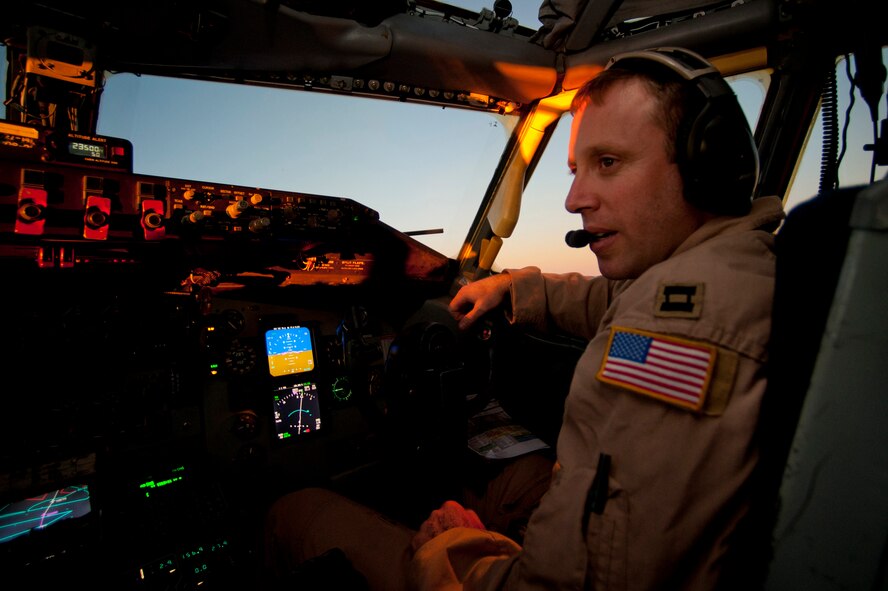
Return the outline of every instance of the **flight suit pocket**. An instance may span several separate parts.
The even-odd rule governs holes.
[[[623,591],[627,588],[627,546],[628,524],[628,502],[621,486],[611,478],[609,480],[607,501],[601,514],[590,513],[586,532],[587,548],[589,554],[587,564],[586,588],[598,590]]]

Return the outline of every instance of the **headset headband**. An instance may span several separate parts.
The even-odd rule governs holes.
[[[667,46],[616,54],[607,62],[606,70],[627,62],[654,64],[672,73],[695,91],[701,102],[686,113],[677,131],[676,144],[676,159],[684,182],[685,196],[691,203],[704,210],[721,214],[742,214],[749,210],[757,182],[759,169],[757,149],[747,122],[735,94],[716,68],[700,54],[683,48]],[[621,68],[636,69],[627,64]]]

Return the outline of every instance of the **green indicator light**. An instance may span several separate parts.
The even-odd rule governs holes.
[[[183,479],[182,475],[177,477],[173,477],[157,483],[157,487],[161,487],[169,485],[175,482],[181,481]]]

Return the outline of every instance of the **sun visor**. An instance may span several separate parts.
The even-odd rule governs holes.
[[[187,70],[198,74],[201,70],[248,71],[312,71],[316,72],[347,71],[369,64],[386,56],[392,51],[393,35],[387,25],[365,26],[351,19],[313,15],[278,5],[274,10],[261,3],[236,1],[228,3],[225,13],[201,14],[200,24],[176,23],[184,18],[178,12],[163,18],[163,11],[145,11],[137,5],[130,8],[108,58],[117,69],[133,70],[144,69],[159,73]]]
[[[103,59],[110,70],[177,76],[218,76],[226,79],[253,78],[274,83],[300,83],[302,73],[315,76],[334,75],[370,78],[416,87],[469,93],[526,104],[552,93],[557,83],[556,54],[524,38],[407,14],[394,14],[373,27],[349,18],[314,15],[278,5],[243,0],[228,2],[225,12],[202,12],[197,25],[180,12],[149,11],[139,5],[129,6]]]
[[[556,67],[557,57],[555,52],[543,48],[525,38],[502,35],[482,30],[429,19],[419,19],[401,13],[385,20],[383,24],[389,26],[394,36],[394,41],[391,55],[359,71],[363,76],[399,74],[408,83],[429,88],[458,89],[524,103],[529,103],[552,94],[556,86],[558,74]]]

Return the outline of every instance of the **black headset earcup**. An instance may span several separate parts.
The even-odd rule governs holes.
[[[685,145],[684,154],[679,154],[678,158],[685,187],[685,196],[688,201],[702,210],[722,215],[739,215],[748,212],[757,182],[759,164],[756,146],[742,110],[734,97],[723,94],[707,100],[688,128],[687,140],[679,143],[679,151]]]

